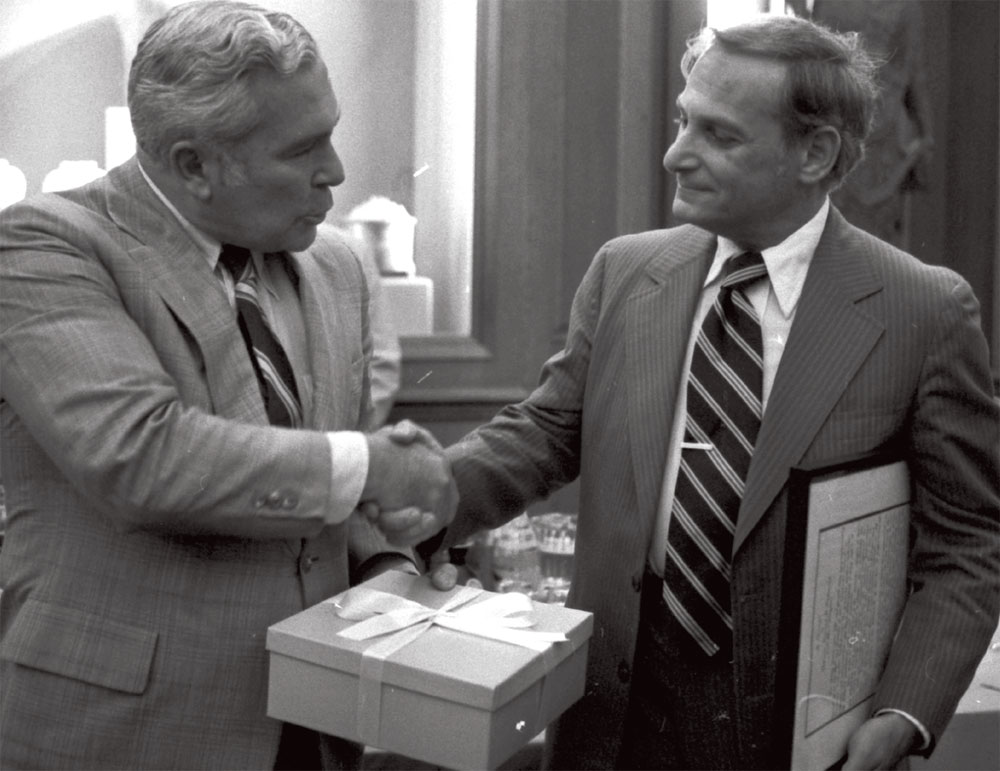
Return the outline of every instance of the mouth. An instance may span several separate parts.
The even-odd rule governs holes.
[[[677,179],[677,191],[680,192],[692,194],[702,194],[711,192],[709,188],[705,186],[694,185],[688,182]]]
[[[323,223],[326,218],[326,212],[322,212],[322,213],[306,215],[300,218],[303,223],[314,226]]]
[[[310,226],[315,226],[324,222],[328,213],[333,207],[333,202],[332,197],[327,190],[327,194],[319,204],[316,210],[301,217],[300,220]]]

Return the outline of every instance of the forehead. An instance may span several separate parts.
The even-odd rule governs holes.
[[[326,68],[321,61],[304,67],[289,77],[282,77],[267,71],[256,74],[251,88],[258,104],[260,119],[254,133],[268,137],[274,142],[294,141],[298,138],[331,132],[339,120],[340,108],[330,83]]]
[[[786,67],[782,63],[748,55],[730,53],[713,45],[698,60],[689,74],[683,91],[678,99],[678,104],[687,111],[695,110],[715,113],[737,120],[778,120],[786,78]]]

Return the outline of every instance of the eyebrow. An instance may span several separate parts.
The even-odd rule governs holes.
[[[741,123],[723,115],[713,114],[706,116],[703,115],[698,117],[698,122],[717,126],[727,131],[743,135],[743,127]],[[675,106],[680,112],[688,113],[681,102],[682,93],[675,99]]]
[[[320,141],[329,140],[332,136],[333,131],[337,126],[341,119],[341,110],[338,103],[338,108],[333,120],[332,125],[329,130],[323,130],[301,137],[285,146],[285,152],[292,152],[302,148],[310,146]]]

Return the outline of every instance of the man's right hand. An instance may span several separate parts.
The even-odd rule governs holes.
[[[413,545],[433,536],[451,521],[457,507],[458,498],[448,462],[440,445],[429,432],[407,421],[387,427],[367,436],[369,451],[369,469],[361,500],[363,506],[373,514],[376,506],[380,514],[371,518],[383,531],[390,542],[399,546]],[[403,510],[409,510],[408,516],[402,518]]]

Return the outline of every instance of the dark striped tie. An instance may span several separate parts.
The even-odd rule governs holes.
[[[694,348],[688,385],[685,443],[712,445],[712,449],[683,448],[668,532],[663,589],[664,600],[677,619],[709,656],[731,645],[730,564],[734,532],[745,480],[761,420],[762,364],[762,340],[759,320],[741,287],[767,274],[760,253],[746,252],[727,261],[718,297],[706,315]]]
[[[279,342],[267,324],[259,304],[257,289],[257,274],[248,249],[224,244],[219,259],[233,277],[239,326],[251,357],[271,425],[298,427],[302,425],[301,407],[290,363]]]

